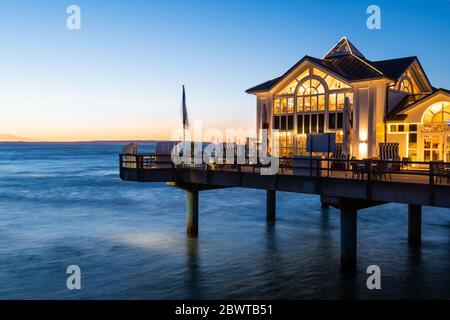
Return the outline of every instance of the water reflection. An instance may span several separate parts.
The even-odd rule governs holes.
[[[65,282],[61,280],[68,264],[81,264],[86,281],[76,298],[87,299],[126,299],[130,298],[161,299],[213,298],[222,299],[303,299],[374,298],[399,299],[414,297],[450,299],[450,233],[448,209],[424,207],[424,241],[421,249],[408,248],[406,240],[407,211],[404,205],[389,204],[364,210],[358,217],[358,274],[350,279],[340,274],[340,236],[339,211],[332,208],[321,210],[319,196],[279,193],[277,224],[267,224],[264,218],[266,193],[258,190],[228,189],[205,192],[201,209],[201,238],[187,241],[185,233],[185,195],[182,191],[159,184],[139,184],[119,181],[117,170],[117,155],[122,146],[53,146],[51,152],[44,146],[27,147],[10,145],[0,147],[0,191],[1,196],[0,245],[1,268],[0,273],[0,299],[34,299],[38,298],[69,299],[76,297],[66,290]],[[377,293],[366,289],[366,267],[373,264],[380,265],[382,272],[382,290]]]

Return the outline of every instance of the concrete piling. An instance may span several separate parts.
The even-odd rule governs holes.
[[[272,190],[267,190],[266,199],[266,215],[267,221],[274,222],[276,219],[276,191]]]
[[[199,192],[196,190],[186,190],[187,198],[186,206],[187,220],[187,233],[188,237],[193,238],[198,238],[198,220],[199,210],[198,212],[199,204]]]
[[[408,207],[408,244],[411,246],[421,246],[421,239],[422,217],[422,205],[415,205],[409,204]]]
[[[340,231],[341,239],[341,268],[343,272],[348,273],[356,273],[357,255],[357,210],[352,208],[341,208],[341,233]]]

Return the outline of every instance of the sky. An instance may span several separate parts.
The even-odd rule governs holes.
[[[170,139],[171,133],[181,124],[181,85],[186,85],[188,111],[191,122],[202,121],[203,128],[234,129],[255,127],[256,98],[245,93],[246,89],[282,74],[306,54],[321,58],[342,36],[346,36],[370,61],[417,55],[434,87],[450,88],[450,0],[406,1],[350,1],[182,0],[163,1],[115,0],[0,0],[0,111],[0,140],[61,141]],[[377,4],[381,10],[381,30],[369,30],[366,25],[368,5]],[[69,30],[66,26],[68,5],[78,5],[81,10],[81,30]]]

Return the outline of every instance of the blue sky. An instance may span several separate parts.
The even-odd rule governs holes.
[[[450,41],[450,0],[413,1],[242,1],[230,0],[163,1],[41,0],[2,0],[0,4],[0,36],[1,42],[0,102],[3,113],[0,119],[0,138],[16,136],[39,140],[151,139],[169,137],[180,121],[181,84],[186,84],[190,119],[202,121],[205,127],[226,128],[247,128],[255,123],[255,98],[244,94],[245,89],[283,73],[306,54],[321,58],[344,34],[371,60],[417,55],[434,86],[450,88]],[[66,28],[66,8],[72,3],[81,7],[82,30],[70,31]],[[369,30],[366,26],[366,8],[372,4],[380,5],[382,15],[382,30]]]

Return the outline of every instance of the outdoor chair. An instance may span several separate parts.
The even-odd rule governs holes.
[[[388,162],[386,165],[386,176],[389,176],[390,181],[392,181],[392,174],[394,166],[394,163],[392,162]]]
[[[364,179],[364,174],[366,171],[366,166],[356,161],[350,161],[350,164],[352,172],[352,179],[354,179],[356,177],[358,180],[361,176],[361,179]]]
[[[387,164],[387,163],[383,161],[384,162],[378,162],[372,171],[373,179],[382,181],[384,177],[385,181],[386,180]]]
[[[444,162],[440,162],[432,164],[433,168],[433,174],[436,175],[435,182],[435,183],[440,184],[444,181],[448,184],[450,180],[449,178],[450,178],[449,172]]]
[[[284,174],[285,169],[292,169],[293,167],[293,159],[291,158],[281,158],[280,157],[279,162],[280,160],[279,165],[281,169],[281,173]]]
[[[410,162],[410,158],[408,157],[403,157],[401,161],[400,169],[403,170],[406,168],[407,171],[408,168],[408,163]]]

